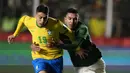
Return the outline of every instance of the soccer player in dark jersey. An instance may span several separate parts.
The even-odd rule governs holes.
[[[106,73],[105,68],[105,64],[102,58],[102,55],[100,51],[96,46],[94,43],[92,43],[88,30],[88,28],[86,24],[81,22],[80,20],[79,22],[79,15],[77,10],[73,8],[69,8],[66,12],[64,19],[64,23],[73,31],[75,38],[74,36],[75,40],[74,41],[70,39],[72,41],[67,40],[67,37],[66,39],[64,38],[68,36],[63,35],[62,34],[60,39],[63,41],[64,45],[60,46],[63,47],[65,49],[67,49],[70,55],[73,66],[74,65],[76,73]],[[70,45],[68,44],[69,42],[70,44]],[[77,54],[79,55],[76,55]]]

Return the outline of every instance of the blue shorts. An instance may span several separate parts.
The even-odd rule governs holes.
[[[47,71],[47,73],[62,73],[63,69],[63,57],[61,57],[56,59],[50,60],[48,60],[40,58],[33,60],[32,62],[35,72],[36,73],[40,73],[38,72],[45,70],[43,71]]]

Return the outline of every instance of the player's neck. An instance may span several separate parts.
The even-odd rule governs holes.
[[[48,22],[48,20],[43,24],[41,25],[36,22],[36,25],[41,28],[46,26]]]
[[[45,27],[48,23],[48,19],[47,21],[40,27]]]

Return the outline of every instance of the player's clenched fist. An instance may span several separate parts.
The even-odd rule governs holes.
[[[9,44],[10,44],[14,41],[15,37],[14,35],[10,35],[10,37],[9,35],[7,39]]]

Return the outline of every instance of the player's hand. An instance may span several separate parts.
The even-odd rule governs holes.
[[[63,44],[65,43],[61,40],[59,40],[58,44]]]
[[[52,37],[51,39],[49,39],[47,43],[47,47],[50,48],[56,47],[56,43]]]
[[[9,35],[11,36],[8,36],[7,40],[9,44],[13,43],[13,42],[15,38],[15,36],[13,35]]]
[[[32,45],[31,43],[31,46],[30,46],[33,52],[34,51],[40,51],[42,49],[38,46],[40,45],[35,43],[35,41]]]
[[[48,44],[47,42],[47,47],[50,48],[51,48],[55,47],[55,43],[53,42],[49,42]]]
[[[88,51],[82,48],[79,49],[81,50],[76,51],[76,55],[79,55],[81,59],[85,59],[88,55],[86,52]]]

